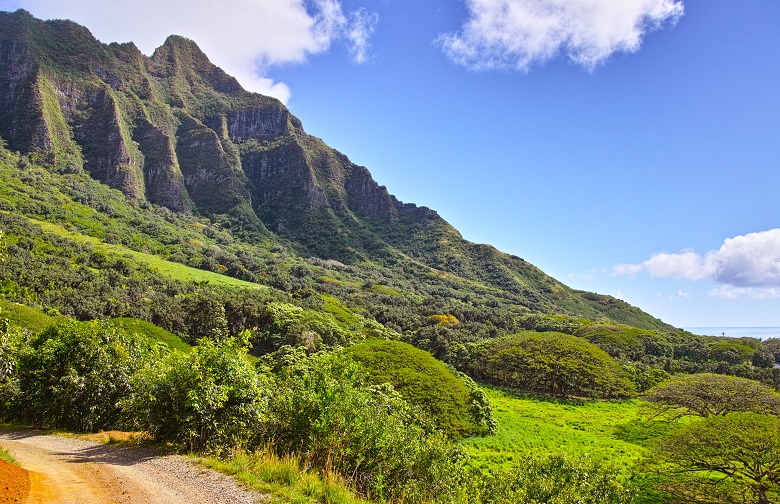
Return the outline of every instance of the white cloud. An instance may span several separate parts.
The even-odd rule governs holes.
[[[659,28],[666,23],[673,24],[684,14],[682,0],[466,0],[469,16],[459,32],[443,34],[437,40],[447,55],[455,62],[476,70],[510,68],[526,71],[535,63],[542,63],[563,52],[574,62],[592,70],[615,52],[634,52],[639,49],[643,36],[648,32]]]
[[[377,22],[377,16],[360,11],[345,13],[339,0],[313,0],[307,4],[304,0],[224,0],[217,2],[210,0],[137,0],[133,2],[123,2],[100,0],[15,0],[14,5],[28,10],[34,15],[45,19],[58,18],[71,19],[88,27],[97,38],[104,42],[134,41],[144,53],[149,54],[172,33],[194,39],[213,62],[235,77],[248,89],[277,97],[283,101],[289,100],[290,90],[285,84],[272,81],[265,72],[271,65],[303,62],[310,56],[327,51],[335,40],[342,40],[349,45],[350,52],[357,61],[365,60],[370,37]]]
[[[707,292],[708,296],[724,299],[736,299],[742,297],[749,297],[755,299],[769,299],[780,298],[780,289],[774,288],[750,288],[727,286],[723,286],[716,289],[712,289]]]
[[[696,281],[705,280],[725,285],[724,287],[710,291],[708,295],[724,298],[732,298],[746,296],[757,298],[778,297],[780,290],[780,228],[766,231],[753,233],[726,239],[720,249],[711,251],[702,256],[691,250],[685,250],[677,254],[663,253],[655,254],[641,264],[621,264],[614,267],[612,275],[632,275],[643,271],[655,277],[678,278]]]

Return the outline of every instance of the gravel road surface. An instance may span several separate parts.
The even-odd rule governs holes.
[[[267,496],[245,490],[229,477],[203,467],[183,456],[163,454],[153,449],[136,449],[44,434],[33,431],[0,431],[0,445],[8,450],[22,467],[30,471],[30,493],[26,503],[71,504],[141,503],[189,504],[193,503],[214,504],[236,504],[268,502]]]

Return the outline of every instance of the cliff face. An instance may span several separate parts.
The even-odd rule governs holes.
[[[372,178],[365,168],[359,167],[303,131],[301,124],[278,100],[244,91],[235,79],[212,64],[193,41],[173,35],[148,58],[131,43],[103,45],[81,26],[68,21],[39,21],[24,11],[0,14],[0,134],[12,149],[32,154],[58,171],[86,170],[90,175],[135,200],[147,200],[175,211],[235,215],[247,222],[295,237],[312,214],[323,215],[333,222],[356,219],[352,211],[393,223],[396,203]]]

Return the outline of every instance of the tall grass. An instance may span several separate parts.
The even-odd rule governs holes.
[[[228,459],[209,457],[198,459],[203,465],[233,476],[248,487],[264,494],[270,494],[271,502],[276,503],[284,502],[306,504],[366,504],[370,502],[355,495],[341,478],[331,473],[321,473],[315,470],[306,470],[304,462],[297,457],[288,455],[281,457],[275,455],[271,449],[265,448],[252,453],[238,452]]]

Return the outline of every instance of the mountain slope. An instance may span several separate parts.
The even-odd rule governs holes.
[[[54,184],[66,185],[84,174],[120,191],[133,206],[156,205],[180,215],[202,216],[220,224],[237,241],[273,243],[294,250],[299,257],[338,262],[348,268],[354,281],[365,281],[381,269],[385,284],[413,285],[436,301],[414,310],[424,317],[438,305],[447,306],[455,291],[463,291],[464,316],[487,307],[487,301],[469,301],[487,291],[498,306],[515,306],[533,312],[612,320],[648,328],[671,329],[664,323],[617,299],[574,291],[520,258],[503,253],[490,246],[470,243],[433,210],[400,202],[372,179],[369,171],[305,132],[301,124],[278,100],[243,90],[237,81],[212,64],[193,41],[173,35],[148,58],[131,43],[105,45],[94,39],[87,29],[69,21],[40,21],[24,11],[0,14],[0,135],[11,150],[18,151],[62,178]],[[249,267],[246,256],[242,261],[247,275],[259,276],[259,267]],[[387,321],[375,310],[373,316],[383,324]]]

